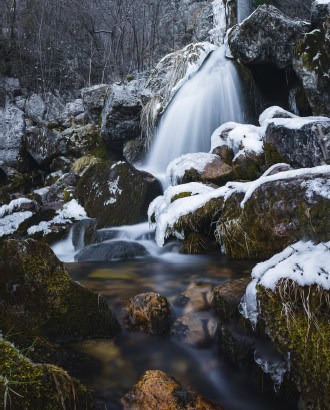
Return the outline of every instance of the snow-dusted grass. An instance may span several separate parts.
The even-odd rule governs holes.
[[[207,165],[220,158],[218,156],[208,153],[189,153],[181,156],[172,161],[168,166],[166,172],[166,180],[169,185],[176,185],[179,181],[185,174],[186,171],[193,169],[201,173],[202,173]]]
[[[205,205],[212,199],[217,198],[221,198],[225,201],[235,192],[245,193],[241,205],[242,209],[245,204],[251,197],[255,191],[257,189],[264,184],[275,181],[286,180],[301,177],[306,177],[326,174],[330,176],[330,165],[286,171],[271,175],[266,174],[255,181],[242,183],[243,182],[228,182],[225,186],[215,189],[196,183],[180,185],[176,187],[171,187],[161,196],[155,199],[150,205],[148,213],[150,221],[152,216],[156,223],[156,241],[159,246],[163,246],[169,234],[177,236],[180,239],[184,239],[182,232],[174,232],[171,230],[181,217],[185,216],[194,212]],[[321,184],[318,178],[311,181],[303,182],[308,184],[308,195],[318,194],[322,193],[322,196],[329,195],[328,185]],[[169,199],[173,196],[173,188],[175,188],[175,194],[182,192],[191,192],[192,187],[196,187],[193,196],[181,198],[171,203]],[[198,193],[198,187],[202,188]],[[319,181],[318,183],[312,181]]]
[[[240,305],[240,311],[255,326],[258,320],[259,310],[257,298],[257,285],[261,285],[266,288],[274,291],[278,283],[284,279],[289,279],[295,282],[301,287],[306,286],[317,285],[326,290],[330,290],[330,242],[325,243],[315,244],[312,241],[306,242],[301,241],[288,247],[280,253],[275,255],[270,259],[256,265],[252,272],[252,281],[248,286]]]
[[[57,215],[50,221],[43,221],[37,225],[31,226],[28,230],[28,235],[33,235],[39,232],[43,232],[43,236],[51,232],[51,225],[59,225],[72,223],[72,221],[76,221],[88,218],[86,212],[82,206],[74,199],[73,199],[64,205],[61,209],[56,212]]]

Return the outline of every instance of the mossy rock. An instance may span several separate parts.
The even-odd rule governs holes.
[[[95,408],[91,397],[86,388],[61,368],[48,364],[36,364],[32,362],[26,357],[21,354],[15,347],[8,342],[0,340],[0,406],[5,409],[26,410],[30,409],[33,410],[62,410],[63,408],[72,409],[76,408],[83,409],[91,409]]]
[[[330,316],[329,291],[323,290],[316,285],[301,287],[291,280],[283,280],[277,284],[276,289],[272,291],[261,286],[257,287],[257,295],[260,305],[260,317],[267,329],[277,349],[283,352],[290,352],[291,366],[291,377],[296,385],[301,396],[301,408],[320,410],[328,408],[330,397],[330,348],[329,344],[330,336]],[[282,306],[286,307],[285,312]]]
[[[1,284],[0,296],[1,294],[0,314],[2,325],[2,330],[6,333],[10,331],[18,336],[14,339],[23,343],[32,342],[36,336],[43,336],[55,341],[61,341],[72,340],[89,337],[112,337],[119,329],[118,322],[103,298],[71,280],[63,265],[57,258],[51,249],[46,244],[31,239],[23,241],[9,240],[4,244],[4,271],[0,278]]]
[[[319,242],[329,240],[330,224],[330,201],[317,190],[312,193],[307,189],[316,178],[320,184],[325,184],[328,178],[327,174],[320,174],[303,177],[299,177],[283,180],[277,180],[265,183],[256,188],[252,195],[241,208],[241,202],[244,198],[244,193],[234,193],[226,201],[220,218],[217,224],[217,236],[229,256],[233,258],[246,258],[255,259],[268,258],[281,251],[291,244],[302,238]]]
[[[145,172],[139,171],[129,164],[125,162],[102,161],[91,166],[84,174],[81,178],[76,189],[76,194],[80,202],[85,208],[89,216],[98,220],[98,227],[117,226],[128,224],[136,224],[147,219],[147,210],[149,205],[153,199],[162,194],[162,188],[160,182],[153,176]],[[127,208],[128,203],[130,207],[129,211]]]

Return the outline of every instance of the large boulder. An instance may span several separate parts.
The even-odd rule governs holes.
[[[110,86],[109,90],[102,113],[102,122],[101,135],[110,148],[121,151],[125,142],[137,138],[141,136],[140,117],[141,117],[142,103],[139,94],[139,90],[136,86],[136,81],[132,81],[126,84],[115,83]]]
[[[198,394],[194,392],[185,389],[174,379],[162,371],[154,370],[152,371],[147,371],[133,388],[123,397],[121,401],[124,410],[139,410],[160,409],[177,410],[175,409],[192,410],[221,410],[222,407],[208,401]]]
[[[27,99],[26,103],[25,108],[26,115],[30,118],[35,122],[41,122],[44,118],[44,116],[46,112],[46,105],[43,99],[40,95],[37,94],[33,94]]]
[[[147,212],[148,206],[153,199],[162,193],[162,188],[160,182],[150,174],[145,172],[139,171],[129,164],[124,162],[103,161],[90,167],[84,174],[80,180],[76,189],[76,194],[90,217],[97,218],[99,227],[114,226],[118,226],[128,224],[135,224],[147,219]],[[128,213],[127,204],[131,205]]]
[[[328,13],[328,17],[320,27],[305,35],[303,39],[296,46],[293,64],[294,69],[304,88],[310,106],[314,115],[330,115],[330,79],[329,75],[330,67],[330,23],[329,2],[327,7]]]
[[[240,24],[234,27],[229,33],[228,42],[232,55],[237,59],[246,64],[259,64],[270,63],[281,69],[291,66],[293,58],[295,45],[298,41],[309,28],[309,24],[305,22],[293,20],[289,18],[273,6],[269,5],[262,5],[249,17]]]
[[[0,307],[1,326],[3,332],[11,332],[17,335],[17,340],[32,341],[38,336],[45,336],[52,340],[68,340],[79,339],[83,337],[112,336],[119,330],[118,322],[103,298],[71,280],[63,265],[57,258],[51,249],[46,244],[30,239],[25,241],[9,240],[4,244],[4,268],[1,276]]]
[[[233,258],[266,258],[283,249],[290,244],[301,238],[307,238],[317,241],[327,240],[330,228],[328,215],[330,210],[329,182],[330,166],[319,167],[281,172],[275,175],[263,177],[256,181],[234,191],[225,202],[217,227],[217,235],[227,254]]]
[[[1,338],[0,341],[0,370],[1,374],[0,385],[0,404],[1,408],[19,409],[41,409],[82,408],[89,409],[94,408],[94,404],[90,394],[86,388],[73,378],[64,370],[56,366],[48,364],[38,364],[34,363],[13,345]]]
[[[312,28],[314,29],[318,29],[322,28],[323,23],[330,14],[330,1],[328,0],[315,0],[312,5],[311,12],[311,20]]]
[[[133,330],[154,334],[165,334],[169,332],[171,321],[171,312],[169,303],[165,297],[152,292],[137,295],[129,300],[125,313],[125,320],[127,327]]]
[[[81,92],[83,106],[88,116],[92,120],[97,124],[99,123],[100,116],[103,108],[105,99],[108,91],[109,86],[105,84],[96,85],[82,89]]]
[[[261,115],[261,124],[266,127],[264,135],[264,145],[266,161],[270,164],[275,160],[283,162],[287,162],[294,167],[311,167],[321,165],[330,160],[330,119],[325,117],[311,117],[273,118],[262,121]]]

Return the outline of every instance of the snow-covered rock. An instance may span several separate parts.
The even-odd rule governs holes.
[[[147,211],[149,203],[157,196],[161,194],[162,190],[161,186],[158,180],[150,174],[145,172],[139,171],[129,164],[125,162],[102,161],[89,167],[80,180],[76,189],[76,194],[82,204],[90,217],[97,218],[98,223],[98,227],[104,227],[134,224],[141,222],[147,218]]]
[[[189,154],[186,154],[175,159],[168,166],[166,172],[166,179],[168,184],[173,185],[183,184],[191,182],[206,182],[221,185],[228,181],[232,175],[232,168],[223,162],[218,155],[206,153],[193,153]]]
[[[290,19],[277,9],[270,5],[262,5],[240,24],[234,27],[230,32],[228,38],[228,42],[232,55],[237,59],[246,64],[256,64],[271,63],[281,69],[289,66],[292,62],[294,54],[294,47],[297,42],[309,28],[309,24],[305,22]]]

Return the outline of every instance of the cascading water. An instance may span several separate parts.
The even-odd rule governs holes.
[[[254,8],[253,5],[253,1],[251,0],[237,0],[237,19],[240,24],[244,19],[245,19],[252,13]]]
[[[189,80],[184,84],[175,96],[164,114],[156,133],[152,147],[146,162],[143,168],[157,175],[165,172],[167,165],[174,159],[183,154],[197,152],[208,152],[210,148],[210,138],[214,130],[226,121],[243,122],[244,116],[242,105],[243,99],[241,93],[240,80],[237,72],[234,63],[225,57],[225,46],[223,45],[210,55],[199,71]]]

